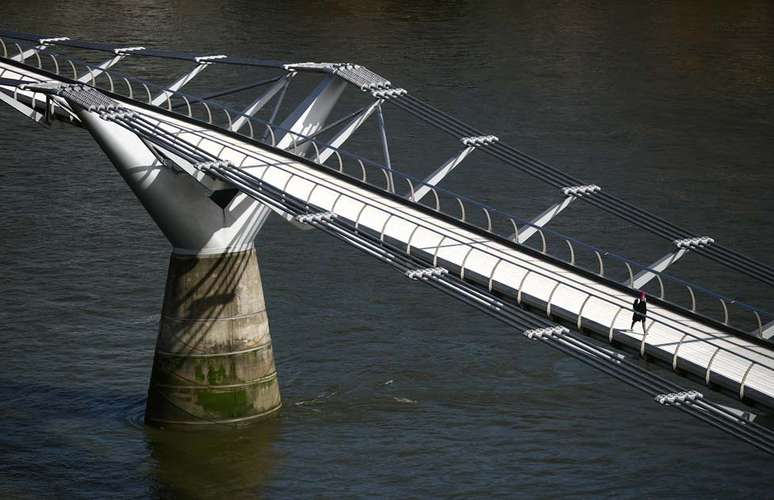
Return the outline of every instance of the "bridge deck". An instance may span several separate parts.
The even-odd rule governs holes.
[[[630,331],[632,291],[628,292],[588,273],[572,269],[536,252],[484,232],[393,194],[380,191],[329,169],[275,148],[250,141],[217,128],[203,125],[170,113],[123,99],[123,105],[157,123],[160,127],[235,165],[266,183],[308,203],[310,207],[331,212],[384,239],[401,245],[412,255],[424,257],[429,265],[445,267],[465,279],[487,287],[521,304],[542,310],[548,315],[592,331],[668,363],[674,368],[692,373],[706,381],[735,392],[739,397],[774,408],[774,351],[764,345],[736,336],[697,316],[688,314],[659,301],[652,301],[649,307],[645,333]],[[9,74],[35,79],[35,73],[17,69]],[[239,195],[229,208],[239,205]],[[147,182],[153,183],[153,176],[149,174]],[[207,182],[201,174],[198,180]]]
[[[463,224],[410,201],[388,193],[381,193],[355,179],[348,178],[285,152],[239,139],[229,134],[196,125],[143,107],[134,109],[152,119],[162,121],[163,127],[270,184],[324,211],[329,211],[384,239],[405,246],[407,253],[425,257],[430,264],[443,266],[469,280],[488,287],[522,304],[541,309],[551,316],[592,331],[670,364],[674,369],[689,372],[706,381],[735,392],[739,397],[774,408],[774,350],[729,333],[706,322],[659,303],[650,303],[644,333],[630,330],[632,292],[627,293],[582,273],[559,265],[514,244],[484,235]]]

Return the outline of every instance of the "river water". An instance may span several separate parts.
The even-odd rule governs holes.
[[[0,112],[0,343],[0,498],[426,497],[766,497],[774,491],[769,457],[677,412],[665,410],[629,388],[541,346],[529,343],[499,324],[426,289],[319,233],[298,231],[274,217],[257,239],[284,406],[281,417],[246,430],[205,434],[177,433],[144,428],[142,418],[169,252],[166,241],[88,135],[75,127],[43,130],[3,106]],[[285,2],[139,2],[102,1],[90,6],[50,1],[2,2],[0,24],[6,29],[116,43],[287,60],[357,61],[445,110],[556,166],[771,265],[774,174],[774,5],[770,2],[419,2]],[[528,218],[557,200],[557,193],[522,175],[473,156],[449,178],[448,186]],[[556,229],[644,260],[660,256],[669,245],[579,205],[556,220]],[[435,135],[409,133],[393,109],[385,116],[395,142],[394,165],[417,175],[429,173],[454,150],[435,148]],[[770,292],[695,257],[674,272],[770,310]],[[148,64],[146,75],[163,83],[174,76]],[[202,88],[219,89],[215,71],[203,72]]]

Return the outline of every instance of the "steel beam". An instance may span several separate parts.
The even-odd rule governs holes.
[[[592,194],[602,189],[596,185],[586,185],[584,186],[575,186],[562,188],[562,192],[567,196],[563,200],[555,204],[533,219],[530,223],[519,229],[518,233],[511,235],[511,239],[514,239],[518,243],[523,244],[549,222],[557,216],[571,204],[576,199],[581,196]]]
[[[446,161],[443,165],[427,177],[420,186],[415,189],[409,196],[412,201],[418,202],[431,191],[432,188],[437,185],[469,155],[475,148],[474,146],[468,146],[462,150],[455,156]]]
[[[674,241],[675,250],[666,255],[633,277],[631,283],[625,283],[635,289],[640,289],[656,277],[656,274],[662,272],[685,255],[691,248],[699,248],[714,243],[714,239],[707,237],[698,237]]]
[[[84,75],[77,79],[79,82],[88,83],[97,77],[108,69],[112,67],[126,57],[129,54],[123,53],[118,53],[117,55],[101,64],[96,68],[91,70]]]
[[[320,163],[324,163],[335,152],[335,148],[338,148],[345,143],[354,132],[368,119],[375,109],[379,106],[381,101],[376,101],[365,109],[354,118],[350,122],[347,126],[343,129],[328,143],[329,147],[320,152],[319,157],[315,159]]]
[[[213,55],[211,56],[203,56],[195,58],[195,61],[199,64],[188,73],[182,76],[160,94],[152,100],[151,104],[158,106],[167,100],[173,94],[192,80],[202,71],[211,64],[209,61],[228,57],[223,55]]]
[[[237,120],[235,120],[231,127],[231,131],[237,132],[248,121],[249,117],[253,116],[259,111],[280,91],[287,85],[288,81],[295,73],[288,73],[285,77],[279,80],[272,85],[260,96],[247,107],[242,113]]]
[[[377,107],[377,113],[380,136],[383,151],[384,163],[388,170],[392,170],[388,143],[387,139],[385,123],[382,110],[380,103]],[[389,182],[388,191],[395,192],[394,180],[391,172],[389,174]]]
[[[34,55],[38,51],[42,51],[46,49],[49,42],[64,41],[69,40],[69,37],[59,37],[55,38],[45,38],[38,40],[38,44],[36,47],[23,51],[19,54],[10,57],[11,60],[20,62],[24,62],[28,58]]]
[[[475,148],[483,146],[489,145],[499,140],[496,136],[492,135],[487,136],[463,137],[461,141],[465,148],[459,153],[445,162],[441,167],[428,176],[414,192],[410,193],[408,197],[414,201],[419,201],[430,192],[433,187],[437,185],[469,155]]]
[[[280,128],[287,131],[277,143],[277,147],[284,149],[290,149],[305,136],[312,135],[324,126],[326,120],[348,83],[332,75],[328,75],[322,81],[295,109],[281,124]],[[311,144],[307,142],[295,148],[295,152],[300,154],[307,150]]]
[[[264,205],[252,200],[244,207],[238,210],[222,209],[209,198],[210,190],[188,175],[179,175],[172,169],[162,166],[155,155],[135,133],[119,124],[102,119],[98,113],[87,110],[76,103],[73,107],[85,126],[109,156],[119,172],[173,246],[175,253],[201,255],[237,252],[253,248],[253,241],[262,221]]]

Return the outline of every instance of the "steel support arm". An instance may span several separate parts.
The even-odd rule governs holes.
[[[566,197],[561,201],[555,204],[545,211],[533,219],[530,223],[519,229],[518,233],[511,236],[517,243],[523,244],[543,227],[557,216],[571,204],[576,198],[586,195],[592,194],[602,189],[596,185],[588,185],[584,186],[576,186],[561,188]]]
[[[153,99],[151,103],[156,106],[160,105],[168,99],[177,91],[192,80],[208,66],[211,64],[210,61],[227,57],[224,55],[215,55],[211,56],[204,56],[195,58],[198,65],[189,72],[181,77],[172,84],[159,95]]]
[[[461,151],[455,156],[446,161],[443,165],[431,174],[423,181],[422,185],[418,186],[413,193],[409,195],[412,200],[418,202],[431,191],[432,188],[437,185],[469,155],[476,147],[468,146]]]
[[[523,244],[543,227],[571,204],[576,198],[573,196],[568,196],[560,202],[555,204],[532,220],[530,224],[526,225],[519,230],[518,235],[514,235],[518,243]]]
[[[664,271],[671,265],[680,259],[688,252],[688,248],[678,248],[666,255],[651,265],[650,265],[648,269],[642,271],[635,275],[631,283],[631,287],[635,289],[639,289],[643,287],[648,283],[655,278],[656,274]]]
[[[496,136],[490,135],[488,136],[465,137],[460,140],[465,147],[460,153],[445,162],[442,166],[427,177],[422,183],[408,198],[418,202],[429,193],[432,188],[437,185],[469,155],[472,151],[478,147],[489,145],[499,140]]]
[[[378,123],[384,158],[384,163],[388,170],[392,170],[391,166],[391,162],[387,137],[385,122],[381,105],[377,105],[377,111]],[[394,193],[395,189],[394,181],[391,171],[389,174],[389,183],[388,190]]]
[[[675,250],[660,259],[644,270],[635,275],[630,283],[625,283],[635,289],[640,289],[656,277],[656,274],[664,271],[671,265],[683,257],[687,252],[693,248],[699,248],[714,243],[714,239],[707,237],[698,237],[674,241]]]
[[[36,47],[28,49],[19,53],[9,58],[14,61],[23,62],[28,58],[34,55],[36,52],[45,50],[47,47],[47,43],[52,42],[69,40],[69,37],[59,37],[55,38],[46,38],[38,40],[38,44]]]
[[[272,84],[266,91],[248,106],[231,126],[231,130],[235,132],[241,129],[250,117],[254,116],[259,111],[280,91],[282,90],[295,73],[289,73],[285,77]]]
[[[117,55],[101,64],[96,68],[91,70],[84,75],[78,78],[78,82],[87,83],[94,80],[101,74],[125,58],[128,54],[122,53],[117,54]]]
[[[284,149],[290,149],[305,136],[312,135],[324,126],[326,120],[348,83],[332,75],[328,75],[323,80],[295,109],[281,124],[280,128],[287,131],[277,143],[277,147]],[[296,153],[303,153],[311,144],[307,142],[298,146]]]
[[[324,163],[335,152],[335,148],[338,148],[346,142],[351,136],[371,115],[379,105],[381,101],[376,101],[352,119],[347,126],[338,133],[329,143],[329,147],[321,151],[317,160],[320,163]]]

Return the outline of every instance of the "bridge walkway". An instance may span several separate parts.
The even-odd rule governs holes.
[[[548,316],[628,346],[668,364],[676,370],[690,373],[705,381],[731,391],[740,398],[772,408],[774,404],[774,351],[763,343],[697,315],[689,314],[658,299],[651,299],[644,333],[630,330],[631,306],[635,292],[599,276],[575,268],[557,260],[385,190],[380,190],[328,167],[285,151],[173,116],[163,111],[127,102],[125,106],[142,115],[181,140],[193,144],[267,184],[305,202],[318,210],[332,213],[363,231],[405,248],[406,254],[421,257],[433,266],[440,266],[521,305],[539,310]]]

